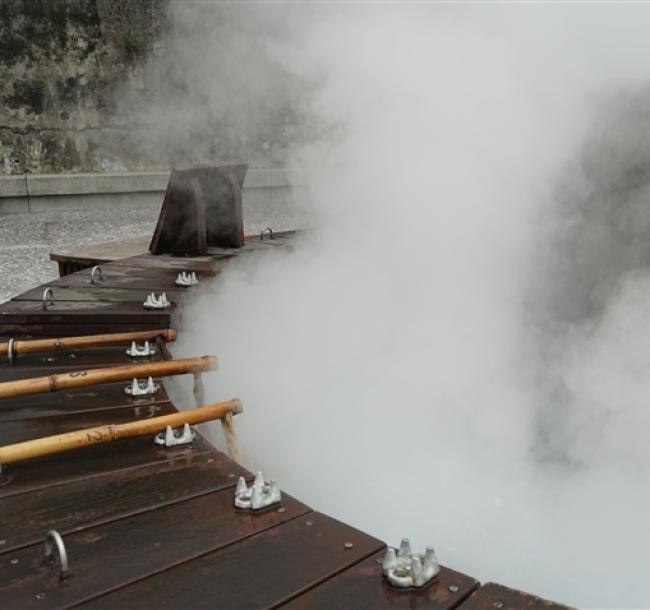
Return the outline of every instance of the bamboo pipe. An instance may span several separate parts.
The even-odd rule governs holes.
[[[143,341],[154,340],[161,336],[167,342],[173,342],[176,338],[176,332],[173,328],[148,331],[139,331],[123,333],[117,333],[60,338],[54,338],[30,340],[14,340],[12,350],[15,355],[69,349],[77,349],[109,346],[136,341]],[[0,347],[0,356],[8,354],[9,342],[1,342]]]
[[[90,369],[4,382],[0,383],[0,399],[5,398],[36,394],[128,380],[146,377],[160,377],[213,370],[217,368],[217,358],[213,356],[201,356],[191,358],[147,363]]]
[[[130,437],[147,435],[157,433],[165,430],[167,426],[179,427],[187,423],[191,425],[217,419],[221,419],[228,415],[241,413],[243,409],[240,399],[233,399],[228,401],[210,404],[199,408],[191,409],[172,414],[123,424],[99,426],[27,441],[0,447],[0,465],[5,465],[11,463],[77,449],[98,444],[111,442]]]

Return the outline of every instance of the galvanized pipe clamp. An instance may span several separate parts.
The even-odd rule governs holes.
[[[401,589],[422,588],[430,584],[439,573],[440,569],[433,547],[427,547],[424,554],[412,553],[409,539],[403,538],[399,548],[388,547],[382,563],[382,570],[383,576],[387,583],[393,587]]]

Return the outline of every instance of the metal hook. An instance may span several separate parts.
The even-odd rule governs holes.
[[[273,230],[269,227],[268,227],[261,231],[260,236],[260,241],[264,241],[264,236],[267,232],[268,233],[269,237],[269,239],[273,240]]]
[[[48,301],[51,306],[55,304],[54,298],[53,291],[51,287],[47,287],[43,292],[42,303],[42,307],[45,311],[47,309]]]
[[[59,567],[60,565],[59,576],[59,580],[63,580],[69,576],[69,569],[67,553],[63,540],[59,533],[55,530],[49,530],[46,535],[44,545],[45,556],[44,559],[44,563],[48,563],[54,556],[54,549],[58,550]]]
[[[91,283],[96,283],[95,276],[95,275],[98,271],[99,274],[99,279],[103,281],[103,273],[101,267],[98,265],[94,265],[91,271],[90,278]]]
[[[14,338],[10,338],[8,341],[7,350],[7,354],[9,362],[12,363],[15,359],[16,354],[15,353]]]

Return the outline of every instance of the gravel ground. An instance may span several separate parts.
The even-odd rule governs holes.
[[[58,265],[49,259],[49,251],[76,245],[83,245],[122,240],[145,235],[152,235],[160,208],[156,206],[126,210],[61,210],[27,214],[0,215],[0,303],[15,295],[58,277]],[[246,231],[258,232],[269,225],[277,230],[296,228],[298,216],[286,205],[266,203],[253,206],[246,206],[244,212]]]

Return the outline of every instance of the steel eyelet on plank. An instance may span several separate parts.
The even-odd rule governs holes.
[[[49,302],[50,305],[54,305],[55,303],[53,291],[51,287],[47,287],[43,292],[42,303],[42,309],[46,310]]]
[[[58,555],[59,565],[59,580],[62,581],[69,576],[69,568],[67,552],[61,536],[56,530],[49,530],[46,535],[44,545],[44,563],[48,563],[55,557],[55,548]]]
[[[269,239],[273,240],[273,232],[272,228],[268,227],[261,231],[260,236],[260,241],[264,241],[264,235],[267,234],[269,235]]]
[[[103,273],[101,268],[99,265],[95,265],[92,269],[91,271],[90,278],[90,282],[92,283],[96,283],[95,276],[97,272],[99,276],[99,280],[103,280]]]
[[[8,341],[7,350],[8,361],[11,363],[15,360],[15,356],[16,357],[14,344],[15,340],[14,338],[10,338]]]

